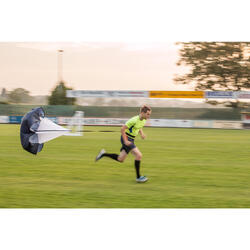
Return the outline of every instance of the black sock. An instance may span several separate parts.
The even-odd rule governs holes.
[[[120,155],[116,154],[113,154],[105,153],[101,156],[104,157],[108,157],[117,161],[118,161],[118,156]]]
[[[135,166],[137,178],[141,177],[140,176],[140,160],[135,160]]]

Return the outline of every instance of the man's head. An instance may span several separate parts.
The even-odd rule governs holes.
[[[143,105],[140,110],[140,115],[142,119],[149,119],[152,111],[150,107],[146,105]]]

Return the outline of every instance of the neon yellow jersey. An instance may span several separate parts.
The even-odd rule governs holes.
[[[125,125],[129,128],[124,131],[129,135],[133,136],[131,137],[136,137],[138,134],[140,129],[143,128],[146,122],[146,119],[140,120],[140,118],[138,114],[137,116],[135,116],[128,120]]]

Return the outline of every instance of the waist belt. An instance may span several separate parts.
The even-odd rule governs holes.
[[[132,138],[133,138],[134,140],[135,136],[131,135],[130,134],[126,132],[126,136],[127,135]]]

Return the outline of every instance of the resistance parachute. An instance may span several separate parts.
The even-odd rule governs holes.
[[[40,107],[34,109],[26,114],[23,118],[21,123],[20,132],[21,143],[23,148],[29,152],[33,154],[37,154],[39,152],[43,149],[44,143],[55,138],[59,137],[59,136],[68,134],[70,130],[64,128],[56,124],[47,118],[45,116],[45,111]]]

